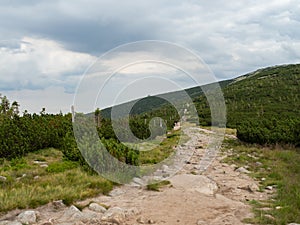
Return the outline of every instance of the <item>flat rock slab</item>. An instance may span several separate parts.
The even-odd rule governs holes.
[[[213,195],[218,189],[218,187],[216,183],[205,176],[200,175],[186,174],[179,174],[181,175],[176,175],[170,179],[170,181],[174,188],[179,189],[180,189],[191,192],[195,191],[205,195]]]

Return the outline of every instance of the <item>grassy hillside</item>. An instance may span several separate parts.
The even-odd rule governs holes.
[[[223,89],[228,112],[228,126],[235,127],[244,120],[251,118],[269,118],[273,117],[290,118],[296,118],[300,116],[300,65],[288,65],[286,66],[279,66],[262,69],[250,74],[238,78]]]
[[[170,107],[170,103],[169,103],[164,99],[169,99],[173,101],[179,101],[184,98],[187,93],[191,98],[192,100],[198,97],[203,95],[203,92],[201,87],[192,87],[194,88],[190,88],[183,91],[177,91],[158,95],[154,96],[148,96],[144,98],[138,99],[137,99],[135,103],[132,101],[115,106],[118,112],[125,112],[127,108],[132,106],[134,104],[130,112],[131,115],[137,115],[145,113],[148,113],[152,111],[159,110],[162,108],[166,108]],[[102,117],[106,118],[110,118],[111,111],[111,107],[101,110]],[[234,80],[227,80],[219,82],[220,87],[223,88],[229,84]],[[202,87],[206,88],[210,86],[210,84],[209,85],[205,85]]]
[[[300,103],[300,64],[290,65],[276,66],[257,70],[257,71],[229,80],[221,81],[220,85],[223,90],[228,113],[228,126],[235,127],[243,120],[249,118],[255,118],[275,116],[292,117],[299,116],[300,111],[299,107]],[[136,115],[155,110],[168,105],[168,103],[162,98],[175,99],[180,100],[183,96],[183,91],[179,91],[155,96],[149,96],[145,98],[139,99],[132,109],[131,114]],[[195,88],[186,89],[185,91],[194,101],[202,106],[198,105],[199,113],[200,114],[207,110],[207,106],[205,97],[203,94],[201,87],[193,87]],[[111,108],[102,109],[102,115],[106,118],[110,116]],[[125,108],[133,102],[125,103],[118,106],[120,109]],[[203,116],[207,117],[208,115]]]
[[[220,85],[223,91],[227,109],[227,126],[233,128],[238,128],[238,134],[240,139],[250,142],[265,143],[276,143],[278,142],[300,144],[300,131],[299,131],[300,121],[300,63],[293,65],[288,65],[276,66],[260,69],[256,71],[236,78],[236,79],[221,81]],[[155,111],[160,111],[167,112],[170,105],[163,97],[178,101],[182,101],[184,95],[184,91],[179,91],[155,96],[151,96],[138,100],[134,105],[131,111],[131,115],[138,115]],[[209,106],[201,87],[196,87],[184,90],[193,100],[199,115],[199,121],[201,125],[211,125],[211,114]],[[117,106],[120,112],[126,111],[124,110],[132,104],[132,102]],[[102,111],[102,116],[109,119],[111,108],[107,108]],[[210,85],[205,85],[206,90]]]

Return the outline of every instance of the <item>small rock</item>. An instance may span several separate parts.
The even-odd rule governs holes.
[[[265,181],[267,179],[265,178],[261,178],[261,181]]]
[[[0,181],[4,181],[3,182],[7,180],[8,179],[4,176],[0,176]]]
[[[148,222],[148,224],[156,224],[154,223],[156,222],[151,219],[149,219]]]
[[[34,179],[35,180],[39,179],[41,177],[39,176],[35,176]]]
[[[26,211],[22,213],[17,216],[18,221],[22,223],[23,224],[31,224],[36,223],[36,215],[35,211]]]
[[[46,164],[46,162],[44,161],[40,161],[36,160],[32,163],[37,164]]]
[[[133,177],[133,182],[139,184],[139,185],[143,185],[144,183],[145,182],[141,179],[137,177],[135,177],[134,179]]]
[[[267,190],[271,190],[269,191],[273,190],[273,187],[272,186],[268,186],[264,188]]]
[[[146,219],[142,217],[139,217],[139,219],[138,217],[136,221],[140,224],[145,224],[146,223]]]
[[[243,167],[239,167],[241,168],[236,169],[237,172],[249,174],[251,172]]]
[[[268,214],[264,215],[264,217],[271,220],[275,220],[276,219],[272,216]]]
[[[248,185],[248,187],[251,192],[255,192],[259,190],[259,188],[255,183],[251,183],[253,184]]]
[[[105,208],[102,206],[96,203],[92,203],[89,205],[89,209],[96,212],[105,213],[107,211],[106,208]]]
[[[170,168],[166,165],[163,165],[162,167],[162,171],[165,172]]]
[[[48,166],[47,164],[41,164],[40,167],[45,168],[49,167]]]
[[[197,223],[197,225],[206,225],[208,223],[202,220],[198,220]]]
[[[138,208],[134,207],[133,208],[127,209],[125,213],[126,217],[128,217],[135,216],[141,214],[141,212]]]
[[[230,167],[234,169],[238,168],[237,167],[237,165],[233,164],[231,164]]]
[[[64,219],[67,220],[79,220],[83,218],[83,214],[78,208],[73,205],[71,206],[67,209],[65,211],[62,217],[66,218]]]
[[[53,201],[52,204],[56,210],[57,209],[64,208],[65,207],[65,203],[64,205],[63,200],[56,200],[58,201]]]
[[[261,166],[264,165],[260,162],[256,162],[255,165],[257,166]]]
[[[200,165],[196,165],[193,167],[195,170],[198,170],[202,167]]]
[[[117,207],[113,207],[113,208],[108,209],[103,216],[101,220],[106,222],[115,223],[119,225],[123,224],[122,223],[125,219],[125,211],[121,208]]]
[[[246,186],[242,186],[242,187],[240,186],[237,188],[241,189],[246,190],[250,192],[255,192],[259,190],[259,187],[255,184],[254,183]]]
[[[287,225],[300,225],[300,224],[296,223],[290,223]]]
[[[282,209],[282,207],[280,206],[275,207],[276,210]]]
[[[125,192],[120,189],[113,189],[109,194],[109,196],[113,197],[118,196],[119,196],[125,193]]]

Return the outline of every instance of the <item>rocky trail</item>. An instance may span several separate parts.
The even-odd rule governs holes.
[[[229,154],[233,154],[232,150],[210,154],[205,154],[206,149],[211,133],[210,131],[193,127],[184,132],[192,138],[185,144],[178,147],[178,154],[190,154],[190,157],[184,161],[184,166],[176,175],[169,177],[170,184],[165,186],[158,192],[147,190],[145,187],[138,185],[138,178],[135,185],[124,185],[116,187],[107,197],[102,195],[76,203],[77,207],[73,206],[67,207],[59,200],[33,210],[13,211],[9,213],[0,219],[0,225],[16,225],[27,224],[50,225],[54,224],[67,225],[75,224],[132,225],[144,224],[169,225],[235,225],[244,224],[242,219],[252,217],[251,208],[246,202],[252,200],[263,200],[269,198],[273,191],[258,192],[258,182],[254,180],[248,175],[249,171],[243,167],[238,168],[234,165],[222,163],[222,159]],[[165,166],[164,169],[156,172],[156,176],[161,176],[165,173],[171,173],[177,165],[173,168]],[[207,161],[201,159],[207,155],[216,159]]]

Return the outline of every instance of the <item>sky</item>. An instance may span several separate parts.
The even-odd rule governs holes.
[[[117,51],[113,58],[99,58],[121,45],[148,40],[155,40],[174,44],[190,50],[199,56],[217,80],[229,79],[264,67],[283,64],[300,63],[300,5],[297,0],[249,1],[243,0],[239,1],[233,0],[224,1],[216,0],[154,0],[150,1],[132,0],[123,1],[109,0],[75,0],[71,1],[57,0],[1,0],[0,9],[0,93],[7,96],[12,101],[17,100],[21,106],[21,111],[38,112],[43,108],[52,113],[68,112],[77,96],[93,87],[97,89],[92,95],[92,101],[85,101],[90,105],[81,109],[84,111],[96,106],[103,108],[121,100],[109,99],[110,94],[116,96],[120,95],[120,90],[129,90],[128,85],[132,84],[136,91],[134,95],[130,94],[128,99],[171,90],[176,86],[183,88],[194,85],[175,64],[169,65],[162,63],[137,63],[126,65],[134,60],[145,59],[150,50],[139,48],[136,52],[132,48],[125,51]],[[92,82],[84,87],[80,86],[86,75],[96,71],[101,75],[98,69],[117,64],[120,65],[106,86],[106,94],[101,98],[102,83]],[[172,85],[165,84],[161,79],[157,79],[156,83],[152,80],[147,83],[145,79],[151,75],[165,77]],[[170,50],[169,54],[162,53],[165,58],[180,58],[177,53]],[[162,58],[156,54],[151,59]],[[121,101],[126,101],[124,93]],[[155,87],[152,91],[146,88]],[[143,80],[138,84],[137,79]]]

